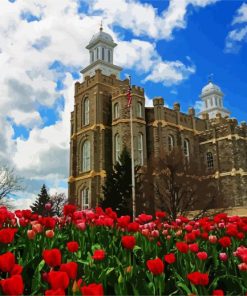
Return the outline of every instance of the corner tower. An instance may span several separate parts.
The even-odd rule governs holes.
[[[112,104],[112,92],[123,84],[127,84],[127,82],[119,80],[121,68],[113,64],[113,52],[116,45],[111,36],[103,31],[102,26],[99,32],[93,36],[87,47],[89,54],[89,65],[81,71],[83,78],[82,82],[75,82],[74,105],[74,110],[71,114],[70,162],[69,193],[69,201],[77,205],[83,209],[94,207],[96,206],[102,193],[102,187],[107,169],[112,166],[112,129],[111,125],[112,121],[112,116],[111,112]]]
[[[225,107],[224,109],[223,101],[223,97],[224,95],[220,88],[220,87],[215,84],[210,80],[207,85],[203,87],[201,92],[200,97],[203,102],[203,108],[199,115],[202,119],[203,117],[203,113],[208,113],[209,117],[209,119],[216,118],[216,114],[221,114],[222,117],[227,117],[231,114],[230,113]]]
[[[90,64],[86,68],[81,71],[84,77],[89,76],[91,77],[95,75],[95,70],[101,70],[102,74],[109,76],[113,74],[119,79],[122,68],[119,67],[113,64],[113,59],[114,49],[117,45],[113,40],[113,38],[108,33],[104,32],[101,25],[99,33],[94,34],[89,43],[85,48],[89,50],[90,58]]]

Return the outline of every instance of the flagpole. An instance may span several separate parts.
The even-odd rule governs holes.
[[[130,120],[131,138],[131,167],[132,185],[132,205],[133,217],[133,221],[135,220],[136,214],[136,205],[135,188],[135,180],[134,163],[134,147],[133,130],[133,108],[132,101],[131,99],[130,108]],[[131,76],[129,76],[129,86],[131,90]]]

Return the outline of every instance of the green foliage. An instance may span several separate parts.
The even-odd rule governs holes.
[[[131,158],[129,152],[125,146],[121,154],[118,162],[114,165],[113,169],[110,169],[107,173],[105,184],[103,187],[103,193],[105,198],[100,204],[103,209],[110,207],[114,210],[120,215],[132,215],[132,209],[131,194],[132,190],[131,179]]]
[[[47,191],[45,184],[42,185],[41,190],[36,200],[33,204],[31,207],[30,205],[30,207],[33,212],[43,216],[53,216],[54,213],[52,209],[48,210],[45,207],[45,206],[47,203],[51,203],[51,199]]]

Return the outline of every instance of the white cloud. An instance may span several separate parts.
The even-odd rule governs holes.
[[[232,53],[237,52],[240,48],[242,43],[247,41],[247,3],[243,3],[239,8],[236,13],[236,14],[233,19],[232,24],[233,26],[237,26],[227,34],[225,49],[227,53],[228,52]]]
[[[173,31],[176,29],[182,29],[186,27],[186,15],[188,10],[188,6],[191,5],[197,7],[203,7],[215,3],[220,0],[170,0],[168,8],[166,9],[159,15],[157,10],[150,4],[134,0],[116,0],[112,1],[106,0],[92,0],[90,3],[91,12],[101,11],[106,20],[110,19],[113,24],[117,24],[132,31],[137,36],[148,36],[155,39],[166,39],[168,40],[172,38]]]
[[[173,61],[171,62],[167,61],[163,61],[155,64],[151,72],[145,79],[145,81],[152,81],[158,83],[160,82],[167,86],[169,86],[181,83],[184,80],[188,78],[191,74],[195,73],[196,69],[194,65],[188,66],[187,66],[180,61]]]
[[[39,126],[42,122],[39,112],[35,111],[31,112],[24,112],[20,110],[12,110],[9,112],[9,116],[16,125],[21,125],[28,128],[32,128],[35,126]]]
[[[126,69],[134,69],[138,74],[147,76],[146,80],[150,80],[168,85],[180,83],[194,72],[194,66],[186,65],[179,61],[164,61],[157,52],[155,42],[141,40],[137,37],[125,42],[123,36],[115,34],[111,28],[112,23],[131,30],[137,35],[143,35],[158,39],[171,39],[174,29],[186,27],[186,17],[188,5],[200,7],[216,2],[216,0],[181,0],[177,1],[171,0],[168,7],[160,16],[152,5],[132,0],[96,1],[90,1],[91,10],[93,15],[89,16],[78,12],[78,0],[19,0],[12,3],[7,0],[1,0],[0,7],[0,65],[2,73],[0,77],[0,160],[8,163],[15,168],[18,175],[23,177],[27,185],[25,194],[26,199],[20,200],[18,206],[23,207],[33,201],[33,192],[38,193],[42,184],[48,180],[53,191],[60,188],[59,181],[66,181],[68,174],[70,120],[70,113],[73,109],[74,87],[75,82],[70,73],[73,71],[77,72],[88,64],[89,56],[85,46],[99,26],[100,20],[104,17],[104,30],[110,33],[118,44],[115,54],[115,62]],[[54,124],[47,126],[41,125],[44,120],[37,110],[39,106],[53,108],[57,108],[58,118]],[[29,135],[27,139],[20,138],[14,139],[13,123],[24,126],[30,130]],[[55,104],[61,96],[65,97],[64,108],[59,107]],[[64,86],[62,90],[57,89],[57,82],[60,78]],[[55,69],[51,67],[55,61],[61,64],[61,69]]]

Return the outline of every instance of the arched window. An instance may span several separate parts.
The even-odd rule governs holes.
[[[189,147],[189,140],[188,139],[184,139],[183,145],[184,155],[188,160],[190,154]]]
[[[137,139],[138,141],[137,145],[138,151],[138,163],[139,165],[143,165],[143,136],[140,132],[138,135],[138,139]]]
[[[114,106],[114,119],[119,118],[119,103],[115,103]]]
[[[87,140],[83,143],[82,148],[82,171],[85,172],[90,170],[90,144],[89,140]]]
[[[120,138],[119,134],[116,134],[114,138],[114,140],[115,144],[114,142],[115,150],[115,160],[116,162],[119,161],[121,151]]]
[[[105,58],[105,48],[102,47],[102,60],[106,59]]]
[[[205,104],[206,108],[208,108],[208,101],[206,99]]]
[[[173,149],[174,147],[174,137],[171,135],[169,135],[168,138],[168,149],[170,153]]]
[[[143,111],[142,104],[143,103],[139,102],[137,104],[137,117],[143,117]]]
[[[211,96],[210,100],[211,108],[213,105],[213,98]]]
[[[87,98],[85,98],[83,106],[84,107],[83,110],[84,108],[83,113],[83,121],[84,125],[88,125],[89,123],[89,99]]]
[[[85,188],[82,190],[81,197],[81,203],[82,209],[88,209],[90,206],[89,188]]]
[[[207,152],[206,159],[207,157],[207,167],[209,168],[213,168],[214,166],[214,161],[212,152]]]

